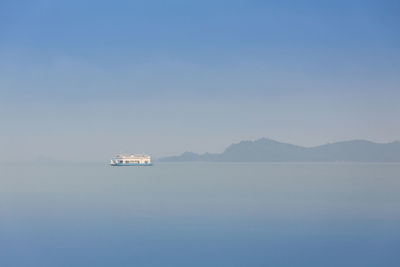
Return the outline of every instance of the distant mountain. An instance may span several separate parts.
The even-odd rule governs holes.
[[[186,152],[178,156],[166,157],[158,160],[164,162],[191,162],[196,161],[229,162],[400,162],[400,142],[396,141],[391,143],[380,144],[364,140],[345,141],[312,147],[305,147],[279,142],[265,138],[254,141],[243,141],[239,143],[230,145],[223,153],[217,154],[198,154],[190,152]]]

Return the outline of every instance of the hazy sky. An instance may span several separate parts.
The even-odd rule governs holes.
[[[221,152],[229,143],[265,137],[306,146],[351,139],[367,139],[379,142],[400,140],[400,1],[248,1],[187,1],[183,0],[143,1],[20,1],[4,0],[0,5],[0,161],[31,160],[41,156],[67,160],[106,159],[119,152],[146,152],[158,157],[185,152]]]

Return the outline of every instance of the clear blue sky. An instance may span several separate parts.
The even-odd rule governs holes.
[[[389,142],[400,138],[400,1],[186,1],[182,0],[146,1],[9,1],[0,1],[0,161],[20,159],[30,160],[40,156],[69,160],[73,159],[84,160],[91,156],[98,160],[103,160],[119,152],[147,152],[159,157],[185,151],[204,152],[219,152],[232,142],[267,137],[286,142],[308,146],[349,139],[366,139],[379,142]]]

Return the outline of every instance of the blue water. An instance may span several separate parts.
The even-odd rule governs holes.
[[[187,164],[164,164],[147,167],[112,167],[100,164],[30,164],[26,165],[0,164],[0,267],[17,266],[158,266],[400,266],[400,164],[213,164],[209,163]]]

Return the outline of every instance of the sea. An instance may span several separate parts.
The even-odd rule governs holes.
[[[0,168],[0,267],[26,267],[155,266],[230,266],[323,266],[400,266],[400,164],[366,163],[157,163],[151,167],[112,167],[103,163],[1,163]]]

